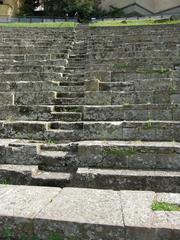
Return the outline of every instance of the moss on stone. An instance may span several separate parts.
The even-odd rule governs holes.
[[[124,149],[115,147],[111,147],[113,148],[108,148],[103,150],[103,154],[107,156],[131,156],[137,153],[137,152],[138,151],[133,148]]]

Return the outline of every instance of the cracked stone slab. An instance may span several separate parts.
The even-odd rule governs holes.
[[[63,233],[66,237],[72,237],[84,240],[85,239],[91,239],[93,240],[98,239],[109,240],[107,239],[120,240],[124,240],[125,238],[124,225],[122,217],[122,210],[120,192],[89,189],[65,188],[47,207],[36,216],[35,225],[35,233],[43,239],[47,239],[49,231],[52,229],[61,234]]]
[[[153,232],[151,231],[152,227],[153,215],[153,211],[151,210],[151,206],[153,201],[155,197],[155,193],[153,192],[130,191],[121,191],[121,199],[122,203],[123,215],[124,222],[126,229],[126,240],[135,240],[144,239],[148,240],[153,239],[152,236]]]
[[[0,216],[8,216],[12,217],[15,216],[17,217],[32,218],[44,207],[58,194],[60,193],[61,189],[59,188],[38,187],[18,186],[14,186],[6,185],[8,186],[3,186],[3,190],[8,192],[8,193],[1,197],[0,210]]]
[[[1,237],[3,228],[8,224],[13,227],[17,237],[23,232],[31,234],[27,236],[37,235],[41,240],[49,240],[50,233],[58,233],[65,240],[73,239],[84,240],[149,240],[180,240],[180,212],[153,212],[151,208],[153,201],[159,198],[164,199],[177,199],[173,201],[178,201],[179,197],[178,194],[157,194],[153,192],[131,191],[119,191],[78,188],[65,188],[62,190],[59,188],[35,187],[0,185],[0,231]]]

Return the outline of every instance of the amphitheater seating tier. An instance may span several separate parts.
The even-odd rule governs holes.
[[[2,193],[0,208],[0,217],[4,220],[0,224],[0,235],[7,222],[2,216],[9,216],[8,222],[14,224],[17,236],[25,226],[23,222],[18,228],[16,223],[22,218],[29,224],[29,220],[33,222],[32,233],[44,240],[48,240],[50,229],[60,234],[64,239],[93,240],[137,240],[172,240],[180,239],[179,212],[170,213],[165,217],[165,213],[153,212],[151,208],[153,201],[158,200],[180,204],[180,43],[180,36],[179,25],[162,25],[158,26],[120,27],[61,29],[25,29],[1,28],[0,45],[0,182],[5,184],[0,189]],[[16,211],[12,217],[9,202],[15,197],[14,207]],[[21,214],[21,204],[26,206]]]

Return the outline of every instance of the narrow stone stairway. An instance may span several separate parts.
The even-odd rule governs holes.
[[[87,44],[83,36],[79,35],[77,30],[75,37],[75,41],[70,54],[67,65],[63,74],[63,81],[59,81],[59,86],[62,87],[62,91],[57,92],[55,102],[52,113],[53,119],[56,119],[56,121],[52,122],[49,127],[49,132],[54,133],[53,139],[55,139],[55,135],[61,134],[60,140],[57,136],[57,142],[71,142],[80,140],[81,136],[81,132],[83,128],[83,119],[82,108],[84,101],[84,79],[86,70],[87,54]],[[63,144],[59,145],[55,145],[53,141],[49,140],[50,145],[45,145],[41,147],[38,153],[39,159],[41,163],[39,166],[39,170],[44,171],[33,176],[33,182],[39,182],[39,179],[42,179],[42,176],[46,177],[46,181],[41,181],[41,186],[44,182],[48,182],[47,177],[52,185],[55,186],[58,180],[58,186],[64,186],[65,183],[68,184],[70,180],[71,173],[77,171],[78,165],[76,164],[77,158],[77,145],[72,144],[70,143],[66,145]],[[62,133],[67,133],[68,136],[64,138],[62,137]]]

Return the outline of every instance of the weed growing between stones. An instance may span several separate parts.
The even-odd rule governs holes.
[[[4,179],[0,179],[0,185],[9,185],[10,183],[10,181]]]
[[[136,150],[132,148],[124,149],[119,149],[115,147],[111,147],[113,148],[104,149],[103,152],[103,154],[107,156],[118,156],[116,157],[121,156],[131,156],[137,153],[137,152]]]
[[[118,69],[124,69],[129,67],[129,64],[127,63],[122,64],[118,63],[115,63],[113,66],[113,68],[117,70]]]
[[[47,140],[47,142],[45,142],[49,145],[54,144],[56,143],[52,140]]]
[[[148,120],[146,125],[145,125],[144,129],[149,130],[147,129],[152,129],[152,120]]]
[[[151,69],[147,70],[149,69],[145,70],[141,69],[136,70],[136,73],[147,74],[158,73],[162,75],[169,73],[170,73],[170,70],[166,68],[161,67],[160,69],[155,69],[149,70]]]
[[[164,74],[169,72],[169,69],[164,68],[162,67],[159,71],[160,74]]]
[[[12,122],[16,121],[16,119],[12,116],[11,116],[7,118],[6,121],[7,122],[11,123]]]
[[[164,202],[160,202],[156,201],[152,204],[152,210],[155,211],[180,211],[180,205],[176,204],[168,203]]]

